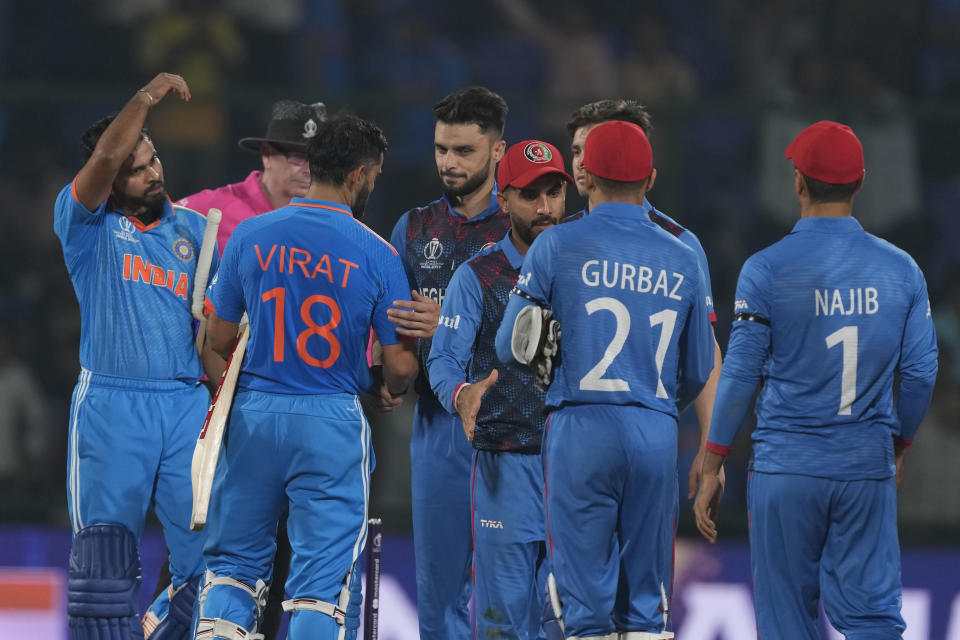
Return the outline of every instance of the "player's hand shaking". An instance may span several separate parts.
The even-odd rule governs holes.
[[[433,337],[439,322],[441,306],[430,298],[422,295],[416,291],[411,291],[412,301],[400,300],[394,301],[393,305],[399,309],[390,308],[387,312],[389,320],[398,325],[397,334],[404,336],[429,339]]]
[[[495,384],[499,375],[497,369],[493,369],[486,379],[462,386],[456,400],[456,410],[462,421],[463,429],[468,441],[473,441],[476,421],[483,397],[489,388]]]

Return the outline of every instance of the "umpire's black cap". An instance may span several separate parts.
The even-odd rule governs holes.
[[[327,120],[326,106],[321,102],[314,103],[309,105],[290,100],[280,100],[273,105],[269,123],[264,137],[246,137],[239,140],[239,147],[246,150],[261,153],[261,143],[266,142],[285,149],[296,149],[305,150],[310,139],[316,135],[318,123]]]

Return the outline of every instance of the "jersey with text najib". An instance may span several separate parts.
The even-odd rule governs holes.
[[[147,226],[117,210],[110,209],[108,200],[91,213],[78,201],[72,182],[60,192],[55,205],[54,229],[61,242],[66,265],[78,299],[82,321],[80,349],[80,365],[95,373],[132,379],[197,381],[202,375],[202,367],[194,345],[192,317],[190,311],[193,281],[206,220],[194,211],[165,203],[161,218]],[[215,273],[218,261],[215,253],[210,273]]]
[[[526,254],[517,287],[525,296],[551,308],[562,329],[559,365],[547,394],[547,406],[558,407],[571,404],[637,405],[677,416],[677,398],[698,393],[713,367],[714,344],[706,307],[705,282],[695,252],[648,218],[649,204],[602,203],[588,217],[545,230]],[[517,307],[511,303],[505,323],[512,322],[511,311]]]
[[[401,260],[391,245],[353,217],[349,208],[339,203],[295,197],[289,205],[267,215],[250,218],[239,224],[227,244],[219,273],[208,289],[208,300],[218,317],[237,323],[246,310],[252,331],[238,386],[259,391],[293,394],[364,393],[373,381],[366,361],[366,349],[371,325],[385,346],[400,341],[386,313],[394,300],[410,298]]]
[[[892,390],[896,368],[924,360],[936,361],[936,342],[924,278],[913,259],[900,249],[864,231],[856,218],[802,218],[787,237],[749,258],[740,273],[735,302],[735,326],[769,322],[770,336],[764,371],[764,384],[756,404],[758,425],[754,432],[754,469],[765,472],[803,473],[840,479],[883,478],[893,474],[892,438],[898,428]]]
[[[510,228],[510,216],[501,210],[493,192],[488,208],[473,218],[468,219],[454,211],[446,196],[423,207],[413,209],[404,214],[397,223],[391,235],[391,242],[403,258],[411,288],[442,305],[447,287],[455,269],[479,252],[484,246],[496,244]],[[431,346],[431,340],[421,339],[418,346],[420,373],[415,386],[420,396],[433,395],[428,382],[426,362]]]

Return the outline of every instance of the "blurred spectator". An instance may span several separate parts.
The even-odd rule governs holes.
[[[136,49],[144,76],[166,69],[176,69],[190,85],[192,101],[163,103],[151,115],[147,123],[159,150],[167,160],[166,181],[172,193],[190,193],[220,181],[220,173],[224,160],[228,123],[226,90],[233,72],[244,59],[245,45],[231,15],[220,0],[173,0],[170,9],[156,18],[146,21]]]
[[[324,95],[342,94],[349,90],[351,77],[347,59],[348,55],[347,46],[350,40],[348,17],[342,0],[315,0],[307,3],[293,29],[291,41],[291,77],[300,79],[310,85],[321,87]]]
[[[46,401],[32,372],[13,352],[11,341],[14,334],[4,325],[0,330],[0,484],[8,491],[16,487],[28,487],[34,484],[35,479],[42,476],[52,461],[46,457],[52,449],[50,427],[46,411]]]
[[[604,33],[596,24],[595,15],[580,3],[566,3],[553,5],[549,14],[538,14],[530,0],[495,0],[496,5],[509,25],[539,47],[548,66],[542,88],[545,95],[540,112],[551,138],[563,139],[565,120],[575,108],[584,103],[616,95],[618,82],[618,63]]]
[[[689,102],[696,98],[699,92],[699,81],[694,69],[670,50],[665,25],[657,18],[645,14],[635,25],[630,40],[633,46],[624,59],[620,68],[620,94],[635,97],[652,105]]]

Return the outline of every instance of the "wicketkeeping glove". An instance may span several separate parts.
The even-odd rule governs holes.
[[[535,305],[525,306],[518,314],[513,329],[511,347],[514,358],[519,362],[528,366],[533,374],[535,387],[545,392],[551,384],[554,370],[554,360],[559,354],[559,343],[561,335],[560,323],[553,318],[552,311]]]

